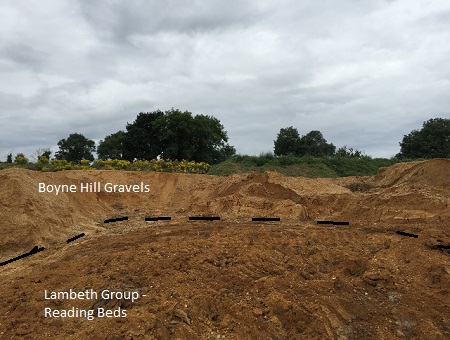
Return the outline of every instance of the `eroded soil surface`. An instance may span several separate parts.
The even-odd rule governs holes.
[[[34,246],[45,247],[44,251],[0,267],[0,339],[72,338],[77,339],[425,339],[442,339],[450,337],[450,169],[450,160],[438,159],[426,162],[406,163],[383,169],[375,177],[328,179],[289,178],[274,173],[224,177],[193,175],[107,171],[75,171],[47,174],[15,169],[0,171],[0,262],[30,251]],[[151,193],[91,193],[63,194],[37,193],[37,182],[78,183],[82,181],[138,183],[143,181],[151,186]],[[79,291],[135,291],[145,295],[132,303],[128,300],[45,300],[43,291],[70,291]],[[44,318],[44,308],[62,309],[92,309],[100,306],[114,310],[126,310],[127,318]],[[188,216],[221,216],[221,221],[189,221]],[[280,217],[281,222],[252,222],[251,217]],[[317,220],[348,221],[350,225],[317,225]],[[173,220],[144,222],[147,216],[171,216]],[[102,223],[105,219],[128,215],[128,221]],[[69,243],[65,240],[84,232],[85,236]],[[398,230],[418,237],[399,235]]]

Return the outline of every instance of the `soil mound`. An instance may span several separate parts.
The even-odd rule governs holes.
[[[230,214],[244,218],[249,216],[258,217],[285,217],[289,216],[295,219],[302,220],[310,217],[307,207],[301,204],[303,202],[302,197],[293,190],[285,186],[281,183],[276,183],[276,177],[272,174],[253,174],[245,177],[237,178],[233,181],[220,183],[216,191],[209,194],[208,203],[214,212]]]
[[[385,187],[404,184],[411,187],[420,185],[425,186],[429,186],[446,189],[450,189],[450,159],[433,159],[433,160],[417,162],[403,163],[399,163],[390,167],[385,167],[380,169],[377,175],[373,177],[373,183],[377,184],[381,187]]]
[[[306,178],[289,178],[277,173],[265,173],[263,174],[234,175],[217,184],[216,188],[207,194],[197,198],[193,204],[202,211],[217,214],[223,214],[229,217],[237,218],[260,217],[279,217],[291,221],[300,221],[312,218],[311,211],[315,211],[312,203],[311,196],[316,196],[348,194],[350,190],[334,184],[330,179],[322,179],[314,180]]]

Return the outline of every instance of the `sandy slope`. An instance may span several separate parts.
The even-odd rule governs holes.
[[[377,176],[333,179],[290,178],[275,173],[223,176],[111,171],[69,171],[54,173],[41,173],[18,169],[0,171],[0,262],[27,252],[35,245],[46,247],[44,251],[19,261],[0,267],[1,283],[0,330],[1,338],[44,338],[48,334],[62,338],[142,338],[207,339],[378,338],[442,338],[450,335],[450,272],[448,250],[439,247],[450,246],[450,159],[436,159],[431,161],[400,164],[382,169]],[[109,287],[145,291],[148,296],[131,305],[118,300],[113,308],[126,307],[129,313],[126,319],[44,319],[42,309],[50,303],[42,298],[42,290],[85,289],[89,287],[99,290]],[[149,183],[151,193],[37,193],[38,182],[79,185],[82,181],[123,184]],[[206,222],[188,222],[191,215],[220,216],[222,221]],[[60,301],[57,306],[93,307],[95,301]],[[316,220],[350,221],[350,226],[317,226]],[[251,217],[281,217],[281,222],[259,223],[250,222]],[[173,221],[143,222],[144,216],[171,216]],[[105,225],[104,219],[128,215],[129,220]],[[64,241],[82,232],[87,236],[70,244]],[[396,234],[399,230],[415,234],[417,239]]]

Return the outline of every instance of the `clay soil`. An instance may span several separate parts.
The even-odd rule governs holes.
[[[285,177],[276,173],[219,176],[115,171],[67,171],[55,173],[41,173],[15,168],[0,171],[0,263],[28,252],[35,246],[46,247],[43,251],[0,267],[0,339],[401,339],[450,339],[450,183],[450,159],[435,159],[430,161],[399,164],[381,169],[377,176],[322,179]],[[75,184],[95,181],[103,183],[132,184],[143,182],[150,185],[150,193],[38,193],[38,183]],[[95,290],[134,291],[147,295],[132,303],[126,300],[44,300],[44,291],[70,291]],[[99,307],[127,310],[127,318],[44,318],[44,308],[62,309]],[[189,216],[220,216],[220,221],[189,221]],[[251,217],[280,217],[280,222],[252,222]],[[170,216],[171,221],[144,221],[145,217]],[[350,223],[349,225],[317,224],[320,220]],[[103,223],[107,219],[128,216],[126,221]],[[81,233],[86,235],[68,244],[66,240]],[[416,236],[400,235],[398,231]]]

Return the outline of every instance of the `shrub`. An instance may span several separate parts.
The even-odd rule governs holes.
[[[29,159],[24,156],[24,154],[20,153],[18,153],[15,158],[15,161],[14,162],[19,165],[23,165],[28,163]]]
[[[50,163],[48,158],[47,157],[42,155],[43,156],[39,156],[39,158],[37,162],[36,161],[36,165],[38,169],[38,170],[42,170],[45,166],[46,168]]]
[[[72,163],[67,161],[68,160],[62,160],[54,159],[50,161],[51,166],[54,171],[69,170],[72,168]]]
[[[127,169],[137,171],[175,172],[188,173],[206,173],[210,167],[209,163],[182,160],[182,161],[159,160],[153,159],[149,161],[147,160],[138,160],[132,163],[126,160],[120,160],[116,159],[110,160],[97,159],[90,167],[90,160],[82,160],[80,164],[73,165],[72,163],[65,160],[53,160],[49,161],[43,158],[36,164],[41,171],[56,171],[73,169],[74,170],[91,170],[95,169],[106,170],[125,170]]]
[[[294,154],[289,154],[287,155],[278,157],[277,160],[278,164],[282,166],[287,166],[296,164],[299,162],[299,158],[293,155]]]
[[[142,171],[150,171],[152,166],[149,161],[145,160],[136,160],[136,161],[132,163],[132,168],[133,170]]]

